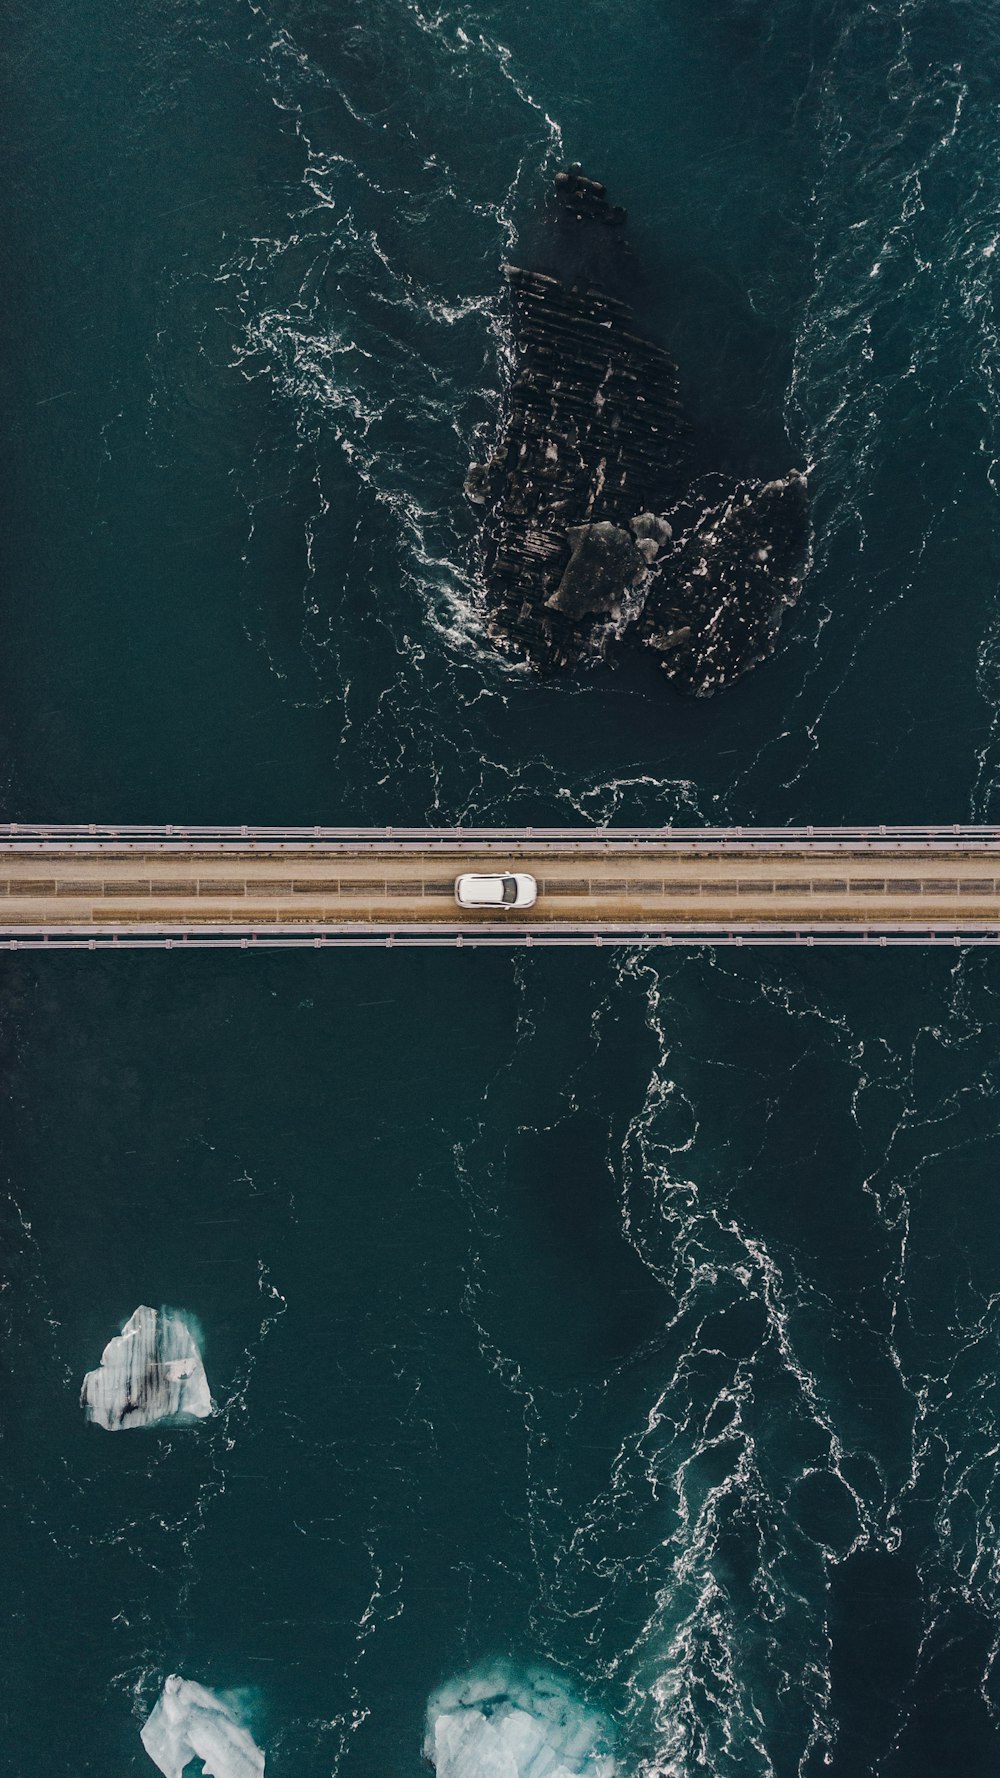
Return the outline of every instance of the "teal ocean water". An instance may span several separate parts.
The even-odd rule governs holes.
[[[3,89],[3,783],[8,818],[179,822],[996,821],[1000,694],[997,523],[1000,23],[988,0],[543,0],[107,1],[101,8],[6,0]],[[153,1773],[138,1734],[169,1672],[247,1695],[270,1778],[418,1778],[427,1697],[488,1662],[548,1663],[615,1722],[623,1778],[991,1778],[1000,1763],[1000,1092],[995,954],[710,954],[66,955],[3,965],[4,1668],[2,1768],[16,1778]],[[493,423],[507,338],[497,267],[526,241],[555,168],[576,158],[629,207],[642,319],[675,352],[698,437],[732,476],[810,468],[815,561],[774,658],[717,701],[683,702],[646,666],[544,684],[499,661],[482,639],[461,481],[480,429]],[[112,1435],[82,1423],[80,1381],[139,1303],[180,1305],[198,1320],[217,1414],[193,1428]]]

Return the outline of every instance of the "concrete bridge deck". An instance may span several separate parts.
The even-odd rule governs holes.
[[[401,944],[1000,943],[1000,828],[920,828],[437,830],[78,827],[0,825],[0,948],[124,945]],[[526,913],[462,910],[454,901],[454,879],[462,871],[526,870],[538,879],[538,904]]]

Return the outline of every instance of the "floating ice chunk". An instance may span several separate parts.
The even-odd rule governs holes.
[[[189,1761],[200,1758],[205,1778],[262,1778],[266,1758],[225,1699],[197,1683],[171,1674],[166,1680],[160,1698],[140,1732],[145,1750],[165,1778],[181,1778]]]
[[[85,1376],[80,1400],[88,1419],[110,1431],[165,1422],[207,1417],[214,1409],[197,1341],[185,1315],[178,1311],[140,1306],[104,1350],[100,1366]]]
[[[433,1694],[428,1704],[424,1756],[435,1768],[436,1778],[615,1778],[611,1724],[604,1714],[582,1702],[560,1676],[541,1668],[518,1670],[503,1663],[447,1684]]]

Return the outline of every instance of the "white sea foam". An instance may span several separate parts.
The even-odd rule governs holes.
[[[428,1703],[424,1756],[435,1768],[436,1778],[615,1778],[609,1720],[599,1711],[583,1703],[560,1676],[540,1667],[520,1671],[503,1662],[456,1679],[434,1693]]]
[[[88,1420],[111,1431],[205,1418],[213,1412],[213,1404],[197,1340],[187,1317],[180,1311],[140,1306],[105,1348],[98,1368],[86,1373],[80,1398]]]
[[[230,1703],[223,1697],[194,1682],[171,1674],[166,1680],[160,1698],[140,1732],[143,1746],[165,1778],[181,1778],[190,1760],[200,1758],[205,1778],[262,1778],[266,1758],[247,1730],[238,1720]]]

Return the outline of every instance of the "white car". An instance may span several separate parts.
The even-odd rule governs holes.
[[[537,897],[537,883],[533,876],[520,873],[501,873],[497,874],[469,874],[458,877],[455,884],[455,900],[461,906],[467,908],[490,909],[521,909],[533,906]]]

